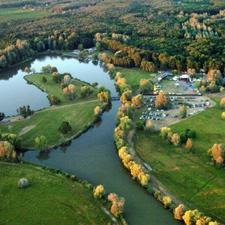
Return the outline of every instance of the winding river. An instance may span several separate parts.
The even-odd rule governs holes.
[[[113,132],[115,125],[115,118],[120,102],[113,102],[112,107],[109,111],[104,113],[102,117],[102,122],[96,125],[78,138],[73,140],[69,146],[56,148],[46,153],[40,153],[33,151],[25,152],[24,159],[30,162],[71,173],[89,181],[94,184],[103,184],[108,192],[114,192],[126,198],[125,217],[129,224],[134,225],[171,225],[178,224],[167,210],[134,181],[131,178],[127,171],[122,166],[114,148],[113,136]],[[45,94],[35,87],[26,83],[23,78],[24,74],[20,68],[16,68],[4,74],[0,74],[0,112],[2,111],[8,115],[12,115],[16,114],[16,110],[19,106],[28,104],[35,110],[50,106]],[[57,67],[60,73],[68,72],[75,77],[90,83],[97,82],[102,86],[104,86],[110,90],[113,96],[117,95],[113,81],[100,65],[95,65],[91,62],[87,63],[82,63],[73,58],[67,58],[60,56],[43,56],[35,60],[28,65],[38,73],[42,66],[49,64]]]

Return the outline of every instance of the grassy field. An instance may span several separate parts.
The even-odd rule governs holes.
[[[0,162],[0,197],[1,201],[0,210],[0,224],[9,225],[19,225],[23,224],[30,225],[35,225],[39,224],[46,225],[53,225],[57,224],[70,225],[85,224],[100,225],[113,224],[101,209],[101,204],[92,197],[92,193],[81,184],[70,180],[61,175],[56,174],[31,165],[23,164],[5,164]],[[18,179],[25,177],[30,181],[30,186],[25,189],[19,189],[17,186]]]
[[[85,129],[88,124],[94,121],[94,109],[98,102],[97,100],[90,100],[68,105],[53,107],[37,112],[29,119],[14,122],[9,124],[1,125],[0,130],[3,132],[9,132],[19,134],[22,139],[22,146],[25,148],[34,148],[34,139],[38,136],[43,135],[47,138],[48,146],[56,145],[64,142],[66,138],[74,135],[84,129]],[[68,121],[72,127],[72,132],[65,136],[59,133],[58,129],[63,121]]]
[[[92,88],[94,93],[89,96],[81,99],[80,94],[80,87],[86,83],[76,80],[72,82],[76,87],[76,98],[72,101],[67,99],[63,94],[60,84],[53,82],[51,76],[47,74],[35,74],[26,76],[25,79],[39,87],[43,90],[49,94],[53,94],[61,100],[61,106],[53,106],[47,109],[42,110],[34,113],[31,118],[20,120],[13,122],[5,124],[0,124],[0,131],[4,133],[7,132],[18,134],[22,140],[22,148],[34,148],[34,139],[39,136],[44,135],[47,139],[47,147],[50,147],[64,143],[67,139],[77,134],[88,127],[95,119],[94,113],[94,109],[99,103],[96,97],[96,89]],[[62,135],[58,130],[58,129],[63,121],[69,122],[73,130],[67,135]],[[46,77],[47,83],[42,83],[42,77]]]
[[[87,85],[92,88],[91,89],[93,92],[94,93],[87,97],[85,97],[85,100],[89,99],[93,99],[96,98],[96,89],[85,83],[76,79],[75,78],[72,82],[75,86],[75,99],[72,101],[67,98],[63,93],[63,91],[59,83],[54,82],[52,79],[52,78],[51,74],[31,74],[33,75],[28,75],[24,77],[27,81],[35,85],[47,93],[55,96],[61,101],[61,104],[77,102],[77,100],[82,98],[80,95],[80,88],[85,85]],[[45,83],[42,82],[43,77],[47,78],[47,82]]]
[[[49,13],[47,10],[34,10],[34,11],[31,9],[13,8],[3,8],[1,9],[0,10],[0,23],[5,22],[15,21],[24,20],[36,19],[41,18],[50,14]]]
[[[137,91],[139,87],[140,80],[143,79],[149,79],[154,80],[156,74],[152,73],[149,73],[142,70],[138,68],[127,68],[117,67],[116,70],[117,72],[121,72],[124,78],[126,79],[128,85],[129,84],[131,86],[132,90]]]
[[[151,165],[153,169],[153,173],[170,192],[176,196],[186,204],[192,208],[197,208],[207,214],[207,215],[220,218],[224,223],[225,219],[225,188],[225,173],[224,169],[216,168],[213,165],[207,153],[208,149],[215,143],[221,143],[225,145],[225,123],[221,119],[221,114],[222,110],[217,106],[201,113],[191,118],[171,126],[173,130],[178,132],[183,131],[187,128],[195,130],[197,133],[197,137],[194,141],[194,148],[193,153],[188,152],[184,148],[171,146],[168,142],[164,141],[159,137],[159,133],[146,133],[143,131],[138,131],[135,138],[135,145],[137,152],[141,158]]]

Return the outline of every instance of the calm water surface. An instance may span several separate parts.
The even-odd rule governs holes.
[[[24,156],[25,160],[41,165],[47,166],[51,168],[58,169],[74,174],[95,184],[103,184],[108,192],[114,192],[126,198],[125,217],[129,224],[134,225],[173,225],[178,223],[174,221],[171,214],[158,202],[134,181],[131,178],[127,171],[122,166],[116,153],[113,141],[113,131],[115,127],[115,117],[119,106],[119,102],[114,102],[110,111],[105,113],[102,117],[102,122],[89,130],[77,139],[73,140],[69,146],[65,147],[59,147],[47,153],[40,153],[32,151],[26,152]],[[4,108],[6,113],[10,115],[15,113],[15,108],[22,104],[30,104],[33,108],[37,109],[45,107],[49,104],[44,93],[31,85],[28,85],[23,79],[24,73],[20,70],[12,72],[9,79],[4,80],[0,80],[0,105]],[[81,63],[76,59],[57,57],[41,57],[30,64],[38,73],[43,65],[49,64],[58,68],[59,72],[69,72],[73,76],[90,83],[97,82],[101,85],[110,89],[113,95],[117,95],[113,82],[108,75],[99,65],[95,65],[90,62],[87,64]],[[8,91],[13,92],[8,96]],[[11,104],[6,103],[11,100]]]

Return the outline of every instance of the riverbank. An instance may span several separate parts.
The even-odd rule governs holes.
[[[136,152],[147,164],[151,166],[153,176],[161,182],[171,194],[179,198],[188,208],[196,208],[208,215],[224,223],[225,221],[225,217],[223,203],[225,200],[225,194],[224,190],[225,180],[224,169],[214,167],[207,153],[208,149],[215,143],[225,144],[224,139],[225,134],[223,121],[221,121],[221,113],[222,111],[217,104],[216,106],[171,126],[172,131],[180,133],[187,129],[195,130],[197,133],[197,137],[193,141],[193,150],[190,152],[183,147],[175,147],[162,139],[159,135],[159,132],[155,132],[137,131],[134,139]],[[211,128],[206,130],[206,126]]]
[[[49,108],[38,111],[26,119],[22,119],[19,117],[15,117],[19,120],[13,120],[13,122],[8,122],[0,124],[0,128],[3,133],[16,133],[21,139],[21,144],[23,149],[35,149],[35,138],[41,136],[45,136],[47,140],[46,149],[52,148],[62,144],[66,143],[76,137],[77,137],[91,127],[96,120],[96,116],[94,114],[94,109],[97,105],[101,105],[96,98],[97,93],[97,89],[88,84],[77,79],[70,80],[70,85],[73,85],[73,93],[74,99],[70,99],[64,94],[60,84],[53,81],[52,74],[31,74],[33,75],[28,75],[23,78],[38,88],[47,93],[49,97],[54,96],[57,100],[59,105],[54,105]],[[60,134],[59,130],[58,130],[63,121],[68,121],[72,129],[68,134]],[[83,96],[81,92],[83,87],[88,87],[88,92]],[[44,78],[46,82],[42,82]]]
[[[10,224],[18,225],[25,224],[44,224],[48,225],[59,224],[92,224],[96,225],[109,224],[123,224],[120,220],[114,222],[110,219],[112,218],[116,221],[113,217],[106,214],[108,212],[107,205],[103,205],[104,201],[101,201],[94,199],[92,194],[93,186],[86,181],[82,181],[72,175],[60,173],[53,170],[46,169],[36,166],[30,164],[22,163],[17,164],[5,163],[0,162],[0,174],[1,178],[0,187],[1,192],[0,193],[2,207],[0,211],[1,222],[7,225]],[[21,177],[26,177],[30,183],[30,186],[24,189],[20,189],[17,187],[17,183]]]

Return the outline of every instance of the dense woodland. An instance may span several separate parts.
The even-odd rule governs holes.
[[[225,44],[225,28],[224,24],[225,20],[225,4],[223,0],[211,0],[201,1],[185,0],[181,1],[169,0],[138,1],[136,0],[118,1],[106,0],[108,1],[94,0],[79,1],[81,0],[60,1],[60,5],[56,0],[40,1],[27,0],[25,1],[17,1],[13,0],[9,1],[1,0],[0,21],[0,49],[0,67],[3,68],[30,56],[36,51],[43,51],[49,49],[75,49],[81,43],[86,47],[90,47],[94,45],[93,41],[95,33],[119,33],[128,36],[125,44],[134,46],[141,49],[150,50],[153,54],[163,54],[161,58],[171,57],[170,64],[177,69],[194,68],[198,70],[201,68],[219,68],[224,74]]]

